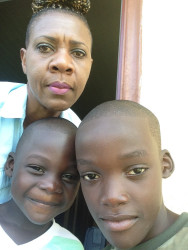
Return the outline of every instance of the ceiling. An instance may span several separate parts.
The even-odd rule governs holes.
[[[75,105],[71,108],[82,118],[95,106],[105,101],[115,99],[116,86],[117,64],[118,50],[119,30],[120,14],[121,0],[91,0],[91,9],[87,16],[88,21],[93,35],[93,49],[92,56],[94,60],[90,77],[84,92]],[[31,0],[14,0],[10,1],[0,0],[0,81],[7,81],[22,82],[26,83],[26,79],[22,71],[19,53],[20,48],[24,47],[25,33],[26,27],[32,13],[30,8]]]

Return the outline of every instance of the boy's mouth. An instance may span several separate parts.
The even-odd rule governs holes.
[[[131,215],[107,215],[101,218],[101,219],[103,222],[103,224],[108,231],[113,231],[115,232],[128,230],[129,229],[137,222],[138,218],[137,216]]]
[[[39,200],[30,198],[27,199],[34,203],[38,205],[45,206],[49,206],[47,207],[51,206],[49,207],[59,206],[59,203],[46,201]]]

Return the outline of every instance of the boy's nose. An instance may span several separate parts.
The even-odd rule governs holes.
[[[44,190],[49,193],[59,193],[59,194],[63,193],[63,185],[61,180],[57,180],[59,179],[56,177],[52,177],[48,178],[44,178],[46,179],[42,181],[39,185],[40,189]]]
[[[102,196],[101,203],[106,206],[113,207],[117,207],[121,205],[123,205],[129,202],[130,198],[128,193],[126,190],[125,184],[118,180],[109,180],[104,187],[102,192]]]
[[[71,54],[69,54],[69,52],[65,50],[61,51],[59,51],[55,53],[49,65],[49,68],[50,72],[55,73],[57,72],[64,73],[71,75],[74,71],[73,59],[72,58]]]

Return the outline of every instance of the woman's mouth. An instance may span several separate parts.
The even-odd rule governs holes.
[[[71,88],[67,83],[61,82],[54,82],[50,84],[49,87],[50,91],[54,93],[54,94],[61,95],[62,95],[68,92]]]

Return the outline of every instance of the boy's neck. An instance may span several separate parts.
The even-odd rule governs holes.
[[[158,215],[158,217],[154,226],[153,225],[153,230],[151,230],[149,235],[147,235],[147,239],[146,237],[143,242],[147,241],[157,236],[162,233],[167,229],[178,219],[179,215],[169,210],[163,205],[162,206]]]
[[[1,205],[0,206],[0,224],[3,229],[16,244],[20,245],[31,241],[43,234],[51,227],[52,223],[52,221],[51,221],[46,224],[42,225],[38,225],[34,224],[30,221],[27,218],[18,207],[13,200],[10,200],[10,201]]]

